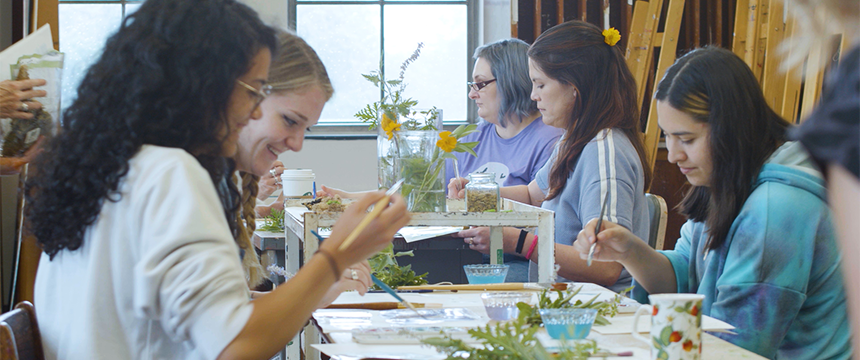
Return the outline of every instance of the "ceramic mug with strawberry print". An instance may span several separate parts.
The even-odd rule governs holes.
[[[702,316],[701,311],[704,295],[694,294],[658,294],[649,296],[651,305],[643,305],[635,313],[632,336],[651,345],[651,360],[701,360],[702,344],[701,338],[702,326]],[[646,338],[637,332],[640,313],[651,313],[650,337]]]

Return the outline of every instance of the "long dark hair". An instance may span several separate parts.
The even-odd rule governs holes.
[[[51,259],[62,249],[75,250],[81,247],[86,229],[96,221],[105,200],[120,201],[119,183],[129,170],[128,162],[144,144],[181,148],[193,155],[208,172],[214,184],[220,185],[227,174],[232,173],[234,165],[222,157],[223,134],[219,134],[219,129],[229,129],[226,117],[227,107],[237,79],[250,69],[252,59],[262,48],[276,49],[274,31],[262,23],[253,10],[233,0],[188,1],[184,0],[149,0],[123,21],[117,33],[108,39],[101,57],[88,71],[79,88],[76,100],[63,114],[63,132],[45,145],[47,150],[34,161],[38,173],[28,182],[27,191],[29,227]],[[238,190],[227,180],[229,191],[220,191],[226,218],[235,235],[235,213],[238,209]]]
[[[561,192],[583,149],[602,129],[618,128],[627,136],[639,155],[645,178],[645,188],[649,187],[651,179],[650,163],[646,160],[644,145],[639,135],[641,131],[635,81],[618,46],[608,46],[600,29],[594,25],[580,21],[570,21],[555,26],[540,35],[528,51],[528,56],[545,75],[563,84],[575,86],[579,92],[566,126],[566,132],[559,149],[558,156],[549,175],[549,190],[546,199],[552,199]]]
[[[658,85],[655,96],[656,101],[667,101],[670,106],[687,114],[697,121],[709,124],[709,146],[713,167],[708,186],[698,186],[691,188],[679,206],[682,213],[690,219],[706,223],[709,235],[707,248],[716,249],[723,244],[735,219],[752,191],[754,183],[765,161],[786,139],[786,134],[789,124],[770,108],[753,73],[743,61],[730,51],[716,47],[707,47],[692,51],[679,59],[670,67]]]

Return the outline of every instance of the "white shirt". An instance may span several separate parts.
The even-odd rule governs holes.
[[[105,201],[97,220],[85,233],[83,245],[76,251],[62,250],[50,262],[46,254],[41,257],[36,281],[34,298],[46,359],[215,359],[239,332],[249,319],[252,309],[237,249],[228,227],[221,204],[208,174],[191,155],[180,149],[146,145],[130,160],[128,173],[120,185],[121,201]]]

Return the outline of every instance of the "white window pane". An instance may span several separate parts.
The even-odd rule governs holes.
[[[297,33],[313,47],[325,65],[335,90],[334,97],[328,102],[321,116],[320,123],[353,122],[358,121],[353,115],[365,106],[379,99],[379,92],[372,84],[364,79],[361,75],[379,67],[380,41],[380,9],[378,5],[356,5],[342,6],[320,5],[297,5]]]
[[[138,10],[142,3],[127,3],[125,7],[125,16],[127,16],[132,13]]]
[[[118,4],[60,4],[58,8],[59,13],[60,51],[65,54],[64,61],[62,92],[62,108],[68,107],[77,96],[77,89],[81,79],[92,64],[101,55],[106,39],[118,29],[122,16],[122,6]]]
[[[463,5],[387,5],[385,9],[385,70],[388,78],[392,78],[398,76],[402,62],[411,55],[419,42],[423,42],[424,46],[418,59],[409,66],[405,74],[406,88],[405,95],[419,101],[418,108],[428,108],[435,106],[443,110],[444,119],[448,121],[459,120],[466,120],[468,95],[466,86],[468,61],[467,46],[467,7]]]

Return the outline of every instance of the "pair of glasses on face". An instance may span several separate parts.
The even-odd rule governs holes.
[[[271,85],[265,85],[259,90],[248,84],[242,81],[237,79],[236,82],[243,87],[251,91],[254,96],[254,105],[251,111],[252,113],[257,110],[261,103],[271,94],[273,89]]]
[[[490,80],[479,82],[467,82],[467,85],[476,92],[479,91],[490,84],[496,81],[496,79],[492,79]]]

